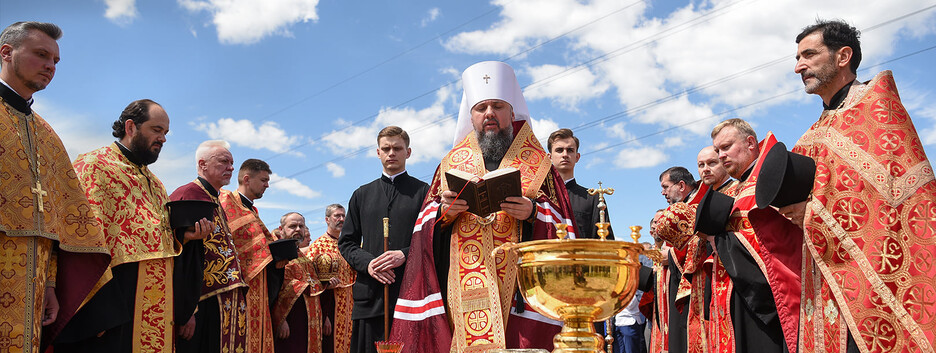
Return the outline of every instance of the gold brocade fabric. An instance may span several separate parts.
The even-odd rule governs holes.
[[[891,73],[885,70],[865,85],[854,84],[841,109],[825,111],[819,119],[800,139],[792,151],[815,158],[817,166],[812,198],[808,203],[805,224],[803,286],[799,352],[845,352],[847,332],[851,332],[861,352],[933,352],[936,339],[936,197],[936,180],[912,121],[902,105]]]
[[[58,251],[67,257],[62,261],[83,261],[90,257],[98,258],[101,263],[94,271],[83,273],[94,286],[88,283],[86,288],[70,290],[68,294],[77,297],[70,308],[61,308],[58,321],[47,328],[56,333],[75,312],[79,305],[112,277],[106,266],[109,256],[101,229],[89,205],[60,139],[48,123],[35,113],[23,114],[10,106],[0,97],[0,235],[0,336],[0,351],[34,352],[39,350],[41,312],[46,281],[56,278],[57,267],[49,266],[53,243],[57,242]],[[34,172],[38,164],[38,175]]]
[[[59,138],[48,123],[36,114],[24,115],[7,105],[0,98],[0,139],[2,143],[0,153],[0,229],[9,236],[39,236],[58,241],[60,249],[73,252],[108,253],[100,226],[89,206],[83,190],[68,158],[67,153]],[[39,160],[39,182],[46,194],[41,197],[44,212],[39,212],[37,193],[32,192],[36,179],[31,169]],[[30,142],[34,136],[38,140]]]
[[[245,207],[238,193],[226,190],[221,190],[219,199],[224,210],[237,252],[237,256],[249,288],[246,295],[248,332],[247,337],[247,353],[270,352],[273,348],[273,332],[270,314],[266,274],[266,265],[273,261],[267,244],[275,240],[258,216],[256,209]]]
[[[334,336],[334,352],[347,352],[350,348],[351,326],[351,314],[353,306],[352,287],[356,279],[357,272],[353,270],[341,255],[337,247],[337,240],[325,233],[317,239],[310,245],[307,255],[313,262],[320,279],[338,278],[341,284],[333,290],[335,299],[335,308],[333,328]],[[322,271],[323,267],[328,268],[328,276]]]
[[[652,321],[651,334],[649,346],[649,353],[664,353],[668,352],[669,314],[669,271],[668,267],[663,265],[654,263],[653,272],[656,276],[654,292],[654,317]]]
[[[193,183],[180,187],[180,189],[185,188],[185,193],[195,192],[201,198],[205,198],[218,204],[211,221],[215,226],[215,230],[204,239],[204,268],[203,273],[204,279],[201,297],[198,300],[203,300],[215,295],[241,287],[246,287],[247,283],[243,275],[231,232],[224,212],[220,205],[219,199],[210,194],[197,178]]]
[[[138,166],[128,160],[120,150],[116,143],[112,144],[78,156],[74,163],[75,170],[98,221],[105,230],[105,239],[112,255],[111,266],[151,259],[171,257],[178,255],[181,251],[181,245],[175,238],[169,225],[168,216],[165,206],[169,199],[162,183],[146,166]]]
[[[9,237],[0,231],[0,283],[0,352],[21,353],[39,353],[43,302],[46,278],[49,272],[49,262],[52,240],[40,237]]]
[[[112,256],[110,267],[130,262],[139,262],[135,301],[133,342],[134,352],[173,352],[171,331],[173,307],[172,276],[174,257],[181,252],[181,245],[175,238],[169,225],[168,216],[165,206],[169,199],[162,183],[147,167],[134,164],[122,153],[116,142],[96,150],[79,155],[74,163],[74,167],[97,219],[105,230],[105,237]]]
[[[453,223],[448,278],[448,311],[454,325],[451,351],[456,352],[482,352],[492,348],[505,348],[505,327],[516,283],[516,254],[507,254],[500,252],[496,255],[491,254],[493,249],[506,242],[518,242],[521,222],[501,211],[496,213],[492,223],[482,226],[480,217],[467,212],[460,214]],[[535,200],[551,166],[545,152],[536,139],[528,124],[523,124],[498,168],[513,167],[521,171],[521,183],[525,196]],[[484,162],[475,134],[470,134],[451,150],[442,161],[438,174],[442,175],[442,185],[447,185],[443,175],[450,169],[457,169],[480,176],[486,173]]]
[[[299,256],[288,263],[284,270],[284,281],[272,311],[273,326],[278,327],[283,323],[294,305],[305,305],[308,321],[308,333],[290,332],[290,334],[308,334],[306,353],[316,353],[322,351],[321,344],[322,331],[321,324],[321,307],[318,296],[325,288],[316,276],[313,260],[308,256],[312,253],[308,250],[299,252]]]
[[[173,341],[174,330],[173,323],[173,267],[174,257],[139,261],[138,276],[136,289],[132,346],[132,353],[155,353],[160,352],[167,353],[174,352]]]

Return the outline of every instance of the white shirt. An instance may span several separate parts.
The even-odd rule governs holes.
[[[389,175],[385,172],[383,172],[381,173],[392,181],[394,181],[395,177],[396,177],[406,172],[406,170],[402,171],[393,175]]]
[[[642,313],[640,313],[638,305],[642,296],[643,292],[639,290],[637,290],[631,302],[620,312],[614,316],[614,322],[615,326],[629,326],[637,324],[643,324],[647,321]],[[642,255],[639,258],[642,265],[650,267],[653,263],[646,257]]]

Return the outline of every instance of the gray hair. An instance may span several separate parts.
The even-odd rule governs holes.
[[[0,46],[8,44],[15,48],[21,44],[24,39],[28,36],[31,30],[39,30],[55,40],[61,39],[63,32],[57,25],[50,23],[27,21],[22,21],[11,24],[0,33]]]
[[[325,212],[325,216],[328,217],[332,215],[335,210],[340,209],[344,210],[344,207],[340,204],[335,203],[327,206]]]
[[[295,214],[298,215],[303,218],[303,221],[305,219],[303,215],[301,213],[293,211],[294,212],[289,212],[280,217],[280,227],[282,227],[285,223],[286,220],[288,216]]]
[[[206,160],[210,157],[209,153],[214,149],[218,147],[230,150],[230,144],[223,140],[210,140],[202,142],[196,149],[195,155],[196,167],[199,161]]]

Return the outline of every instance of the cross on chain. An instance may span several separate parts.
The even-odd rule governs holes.
[[[38,199],[39,212],[44,213],[43,197],[48,195],[46,191],[42,189],[41,183],[37,180],[36,181],[36,187],[30,189],[32,193],[36,194]]]
[[[490,79],[492,78],[486,74],[485,75],[485,76],[481,78],[484,79],[486,84],[488,84]]]

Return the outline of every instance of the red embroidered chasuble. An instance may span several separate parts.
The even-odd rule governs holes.
[[[321,308],[318,296],[325,288],[316,275],[315,265],[310,257],[311,253],[310,248],[300,252],[299,257],[287,263],[284,272],[284,281],[272,311],[273,326],[278,327],[286,320],[287,316],[296,304],[305,306],[307,316],[308,332],[295,332],[291,330],[290,335],[307,335],[305,353],[317,353],[322,351],[321,342],[322,333],[321,320]]]
[[[465,211],[453,220],[445,220],[452,228],[448,278],[436,278],[432,240],[442,192],[447,189],[444,174],[450,169],[457,169],[479,176],[487,173],[475,133],[470,133],[446,155],[435,174],[415,227],[400,298],[397,303],[391,339],[403,342],[415,352],[482,352],[493,348],[520,347],[552,348],[551,339],[560,330],[556,323],[534,312],[529,307],[521,314],[511,313],[512,301],[516,286],[516,254],[491,254],[492,250],[504,242],[517,242],[524,221],[517,220],[503,212],[495,213],[492,220],[485,220]],[[515,138],[498,168],[513,167],[520,170],[524,195],[533,200],[536,211],[532,224],[532,239],[554,238],[556,223],[573,224],[568,196],[560,177],[551,166],[546,154],[526,122],[514,122]],[[438,280],[446,280],[448,285],[448,308],[443,307]]]
[[[861,352],[933,352],[936,339],[936,236],[936,180],[912,121],[902,105],[891,71],[883,71],[865,85],[854,84],[840,109],[824,111],[819,119],[800,139],[793,151],[816,159],[817,168],[812,196],[808,203],[805,222],[802,323],[800,330],[800,352],[845,352],[847,332],[851,332]]]
[[[175,238],[170,227],[165,205],[170,200],[162,183],[146,166],[138,166],[127,159],[116,144],[112,144],[78,156],[73,164],[97,219],[104,228],[108,247],[112,256],[111,267],[130,262],[139,262],[138,267],[133,330],[133,352],[173,352],[173,295],[172,278],[174,257],[181,252],[181,245]]]
[[[276,240],[260,219],[255,207],[249,208],[243,204],[239,193],[221,189],[219,199],[224,210],[229,225],[244,279],[248,282],[248,288],[246,296],[247,308],[247,353],[255,353],[268,352],[273,349],[273,332],[270,315],[266,267],[273,260],[267,243]]]
[[[801,288],[800,273],[802,266],[802,251],[801,230],[780,214],[773,208],[758,209],[754,198],[758,174],[761,168],[766,152],[778,141],[770,131],[759,145],[760,154],[748,178],[724,193],[735,198],[727,228],[747,250],[757,264],[761,273],[765,276],[775,303],[784,339],[788,349],[792,352],[796,350]],[[709,325],[709,340],[713,352],[735,352],[736,346],[731,310],[731,293],[736,289],[721,260],[716,255],[713,272],[713,290],[711,308],[711,325]]]
[[[312,259],[316,269],[317,277],[323,279],[337,278],[341,284],[332,290],[334,294],[334,318],[333,322],[334,352],[347,352],[350,348],[351,326],[351,314],[353,306],[352,287],[356,279],[357,272],[353,270],[340,254],[337,245],[337,240],[327,234],[323,234],[310,245],[307,256]],[[327,312],[322,315],[329,315]]]
[[[40,352],[40,345],[47,345],[61,330],[83,302],[112,277],[108,268],[110,257],[100,225],[90,207],[61,141],[46,121],[33,112],[25,114],[13,108],[10,103],[0,98],[0,255],[0,351],[19,352]],[[45,286],[54,286],[60,308],[56,322],[43,328],[41,325]],[[57,242],[57,252],[53,250]]]

